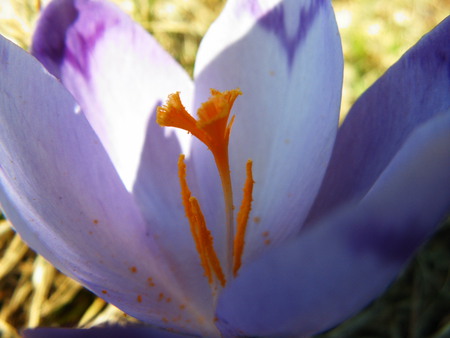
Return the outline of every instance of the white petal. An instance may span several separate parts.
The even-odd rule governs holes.
[[[195,106],[199,105],[208,94],[210,88],[224,90],[239,87],[244,94],[237,98],[233,111],[236,115],[230,140],[231,170],[236,208],[240,205],[242,187],[245,179],[245,162],[252,158],[255,184],[253,208],[249,225],[245,255],[250,256],[262,250],[269,242],[273,244],[291,235],[299,230],[316,194],[327,166],[337,127],[341,93],[343,61],[340,40],[333,11],[329,1],[293,0],[289,1],[230,1],[219,18],[213,25],[202,42],[197,59],[195,77]],[[194,156],[201,187],[204,195],[203,202],[210,218],[209,223],[223,228],[221,189],[214,166],[205,164],[212,163],[211,155],[196,145]],[[269,231],[269,237],[262,236]]]

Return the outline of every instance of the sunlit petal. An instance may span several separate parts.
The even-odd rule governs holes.
[[[33,42],[32,53],[55,75],[60,78],[65,86],[74,95],[109,154],[127,188],[131,190],[135,182],[145,139],[154,118],[155,108],[163,102],[169,93],[180,90],[188,103],[190,101],[192,85],[188,75],[174,59],[139,25],[114,5],[107,1],[77,0],[57,0],[50,3],[43,13],[37,27]],[[161,153],[172,154],[174,149],[162,147]]]
[[[233,112],[236,116],[230,139],[230,156],[235,202],[237,208],[240,203],[245,176],[245,164],[248,158],[253,159],[254,184],[254,200],[248,232],[248,239],[244,255],[248,257],[264,248],[269,243],[275,243],[298,231],[319,187],[328,162],[337,127],[342,77],[342,55],[339,36],[333,12],[329,1],[294,0],[290,1],[229,1],[221,15],[208,32],[201,44],[197,59],[195,77],[195,106],[204,100],[211,87],[221,90],[239,87],[244,94],[237,98]],[[221,225],[223,217],[216,205],[222,205],[220,186],[210,155],[198,145],[193,155],[198,174],[202,182],[205,207],[212,218],[209,223]]]
[[[426,123],[411,135],[372,189],[361,203],[352,203],[301,234],[297,239],[269,252],[256,261],[242,268],[241,275],[224,292],[218,306],[219,325],[230,328],[230,333],[239,333],[251,336],[279,336],[284,335],[309,336],[336,324],[358,311],[381,293],[395,277],[414,252],[430,235],[449,210],[450,198],[448,187],[450,180],[450,110]]]
[[[189,283],[185,283],[182,269],[172,266],[170,259],[159,259],[166,256],[149,224],[144,221],[132,195],[127,191],[99,139],[72,97],[53,76],[49,75],[35,59],[2,37],[0,41],[0,146],[0,201],[2,209],[26,242],[50,261],[59,269],[131,315],[164,327],[177,328],[182,331],[207,332],[211,330],[211,310],[199,304],[209,299],[208,294],[190,300]],[[190,279],[191,284],[204,279],[200,272]],[[192,270],[197,269],[187,254],[185,258]],[[176,236],[172,245],[177,246]]]

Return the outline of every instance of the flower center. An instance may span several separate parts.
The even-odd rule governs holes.
[[[178,173],[180,181],[182,199],[185,212],[201,263],[210,285],[214,285],[218,282],[224,288],[226,281],[236,276],[241,266],[245,240],[245,235],[251,207],[253,186],[252,161],[248,161],[246,167],[246,181],[244,185],[242,202],[237,215],[235,232],[233,198],[228,151],[229,139],[234,117],[228,122],[231,110],[237,96],[242,94],[239,89],[221,92],[211,89],[211,96],[198,110],[198,120],[191,116],[181,103],[179,92],[170,95],[165,105],[157,108],[157,123],[163,126],[180,128],[189,132],[205,144],[212,153],[221,179],[225,205],[226,225],[226,247],[225,272],[213,246],[214,240],[206,225],[204,217],[197,199],[191,195],[186,178],[186,166],[184,162],[184,155],[180,155],[178,163]]]

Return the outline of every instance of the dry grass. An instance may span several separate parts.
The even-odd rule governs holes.
[[[34,255],[12,230],[7,221],[3,220],[0,224],[0,337],[17,337],[21,328],[41,326],[87,327],[110,321],[115,322],[134,320],[112,306],[97,298],[78,284],[57,271],[41,257]],[[378,77],[409,47],[450,12],[450,0],[361,0],[357,1],[335,0],[334,2],[341,31],[345,55],[345,70],[343,112],[347,110],[356,97]],[[450,337],[450,248],[450,222],[434,237],[405,271],[401,277],[383,296],[363,312],[322,337]],[[157,38],[179,61],[191,74],[198,45],[207,28],[218,14],[223,4],[224,0],[114,0]],[[25,48],[30,45],[30,38],[41,6],[45,5],[46,0],[1,0],[0,5],[0,32]]]

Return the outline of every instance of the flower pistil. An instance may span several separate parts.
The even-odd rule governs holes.
[[[220,92],[211,88],[211,97],[198,108],[198,120],[191,116],[182,105],[179,92],[170,95],[165,105],[157,108],[157,122],[162,126],[179,128],[187,131],[204,143],[212,153],[221,179],[225,204],[226,226],[226,252],[225,273],[213,245],[213,238],[206,226],[205,220],[199,204],[196,198],[192,197],[186,181],[186,166],[184,162],[184,155],[179,155],[178,168],[182,198],[186,216],[190,224],[190,228],[203,269],[208,280],[211,285],[217,280],[223,288],[228,280],[236,276],[241,265],[248,219],[251,208],[253,187],[252,160],[247,161],[246,172],[246,180],[243,190],[243,198],[237,217],[235,233],[233,196],[228,151],[229,138],[234,119],[233,115],[229,121],[230,113],[235,100],[242,92],[238,89]]]

